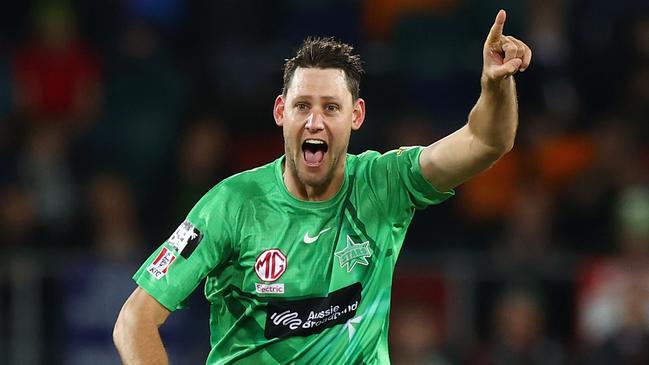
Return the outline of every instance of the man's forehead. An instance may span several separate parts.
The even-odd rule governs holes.
[[[287,96],[297,97],[304,96],[338,98],[342,98],[350,94],[347,86],[345,74],[342,69],[328,68],[306,68],[298,67],[295,71],[287,92]]]

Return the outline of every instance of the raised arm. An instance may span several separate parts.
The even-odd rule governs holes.
[[[515,83],[512,75],[529,67],[532,53],[528,46],[516,38],[503,35],[506,14],[504,10],[500,10],[485,42],[483,50],[483,67],[481,79],[481,95],[469,115],[468,123],[455,132],[425,148],[420,155],[420,163],[423,174],[431,184],[441,191],[446,191],[456,186],[489,167],[513,147],[518,121],[518,110]]]
[[[163,306],[145,291],[138,286],[125,303],[120,312],[113,333],[114,342],[125,365],[161,365],[168,364],[168,359],[161,340],[158,329],[165,321],[171,312]]]

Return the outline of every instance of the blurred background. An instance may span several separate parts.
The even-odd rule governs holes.
[[[534,50],[531,69],[519,76],[520,126],[515,149],[493,168],[457,189],[457,197],[417,214],[405,242],[395,278],[390,338],[393,364],[475,365],[542,364],[649,364],[649,145],[649,5],[641,0],[355,0],[269,1],[229,0],[77,0],[3,2],[0,13],[0,251],[0,364],[118,364],[110,336],[118,310],[135,285],[130,278],[149,253],[170,235],[198,199],[221,178],[273,160],[283,153],[282,134],[272,119],[273,98],[281,91],[281,67],[308,34],[334,36],[355,46],[364,59],[367,73],[360,87],[368,109],[364,128],[352,136],[350,152],[385,151],[404,145],[428,144],[461,126],[479,94],[482,43],[499,8],[507,9],[506,33],[519,37]],[[174,314],[162,331],[174,364],[200,364],[209,350],[207,308],[199,289],[189,309]]]

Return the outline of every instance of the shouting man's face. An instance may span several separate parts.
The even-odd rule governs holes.
[[[363,99],[353,100],[348,88],[344,71],[337,69],[297,68],[285,95],[278,96],[275,102],[274,115],[277,124],[283,127],[286,160],[285,173],[297,184],[300,191],[311,191],[318,195],[330,195],[328,190],[333,184],[337,191],[344,175],[344,163],[349,143],[351,131],[359,129],[363,121],[365,110]]]

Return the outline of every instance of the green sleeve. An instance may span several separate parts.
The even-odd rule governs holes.
[[[214,268],[227,261],[231,252],[232,232],[224,214],[227,196],[224,190],[217,185],[200,200],[190,212],[186,219],[174,232],[143,264],[133,277],[137,284],[168,309],[172,311],[184,307],[184,302],[200,283]]]
[[[393,150],[381,155],[375,152],[368,152],[369,162],[367,172],[367,181],[376,195],[378,200],[383,202],[384,208],[393,216],[410,215],[414,209],[422,209],[430,205],[441,203],[455,194],[452,189],[446,192],[439,192],[422,174],[419,159],[423,147],[417,146],[415,147],[403,147],[397,150]]]

